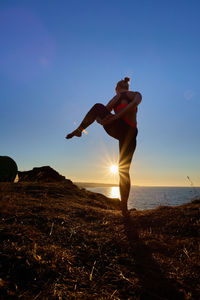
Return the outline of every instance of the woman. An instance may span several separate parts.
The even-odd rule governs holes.
[[[107,133],[112,137],[119,140],[119,182],[121,201],[122,214],[125,216],[128,216],[127,204],[131,185],[129,171],[132,158],[134,152],[136,147],[136,138],[138,133],[136,117],[137,113],[137,105],[141,102],[142,98],[141,94],[138,92],[129,91],[129,83],[130,79],[127,77],[123,78],[125,79],[118,82],[115,89],[116,95],[110,100],[106,106],[102,104],[98,103],[94,105],[91,109],[86,115],[79,127],[71,133],[66,136],[67,140],[75,136],[79,137],[82,135],[82,131],[92,124],[95,120],[102,125]],[[111,111],[114,109],[115,114],[111,114]]]

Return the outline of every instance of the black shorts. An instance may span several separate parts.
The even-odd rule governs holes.
[[[119,162],[119,166],[122,170],[125,169],[129,169],[132,157],[136,147],[136,138],[138,133],[138,129],[135,127],[131,126],[125,122],[122,118],[120,118],[107,125],[103,126],[106,132],[112,137],[118,140],[119,140],[119,147],[120,153]],[[101,103],[97,103],[94,107],[97,114],[101,119],[105,118],[108,114],[111,114],[109,110],[102,104]]]

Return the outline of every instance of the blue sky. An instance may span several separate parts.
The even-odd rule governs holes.
[[[98,123],[88,128],[88,134],[79,139],[65,140],[66,134],[72,131],[92,105],[97,102],[107,103],[114,95],[114,89],[117,81],[128,75],[131,79],[131,89],[142,92],[143,100],[139,107],[137,148],[133,160],[131,170],[132,184],[143,185],[172,185],[179,186],[190,185],[187,179],[188,175],[196,186],[200,186],[200,141],[199,137],[200,127],[199,113],[200,109],[200,22],[199,17],[200,5],[199,1],[97,1],[0,1],[0,97],[1,155],[9,155],[15,159],[20,170],[28,170],[36,166],[49,165],[74,181],[83,181],[110,182],[117,181],[109,171],[109,165],[118,161],[118,144],[105,133]]]

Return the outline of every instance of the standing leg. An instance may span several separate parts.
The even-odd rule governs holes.
[[[131,161],[136,147],[136,143],[137,129],[134,133],[130,131],[125,138],[125,139],[119,141],[119,147],[120,151],[119,160],[119,182],[121,201],[121,205],[122,213],[125,217],[128,216],[128,209],[127,205],[130,191],[131,184],[129,172]]]
[[[71,133],[66,136],[67,139],[69,139],[75,136],[79,137],[82,135],[82,131],[85,129],[94,122],[97,118],[101,118],[101,119],[105,118],[106,115],[110,114],[109,110],[102,104],[100,103],[98,103],[94,105],[86,115],[81,123],[76,130],[75,130]]]

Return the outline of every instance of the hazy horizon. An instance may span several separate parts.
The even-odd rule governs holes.
[[[182,185],[184,186],[168,185],[133,185],[135,184],[131,185],[131,187],[181,187],[192,188],[190,189],[195,188],[199,188],[200,186],[200,185],[198,186],[184,185],[186,186]],[[80,184],[78,183],[82,184],[81,183],[85,184],[89,183],[87,184],[98,184],[96,185],[101,184],[116,185],[118,185],[118,183],[114,183],[110,182],[112,183],[98,182],[93,182],[77,181],[72,181],[76,184]]]

